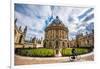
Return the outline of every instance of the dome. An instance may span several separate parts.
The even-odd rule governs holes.
[[[56,20],[55,18],[49,26],[64,26],[64,25],[61,20],[60,20],[58,16],[56,16]]]
[[[69,28],[65,27],[64,23],[60,20],[58,16],[56,16],[56,18],[52,21],[50,25],[48,25],[48,26],[45,30],[45,31],[53,29],[54,30],[55,29],[59,29],[59,30],[63,29],[67,31],[69,30],[67,29]]]

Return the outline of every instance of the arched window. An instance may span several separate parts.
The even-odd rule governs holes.
[[[67,47],[69,48],[69,43],[67,43]]]
[[[63,47],[65,47],[65,43],[63,41]]]
[[[58,48],[58,41],[56,41],[56,48]]]
[[[19,41],[19,43],[21,43],[23,35],[21,35]]]

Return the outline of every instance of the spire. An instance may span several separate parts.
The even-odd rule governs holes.
[[[17,21],[17,17],[15,20],[15,24]]]
[[[16,27],[17,17],[14,22],[14,23],[15,29]]]
[[[25,26],[24,31],[25,34],[27,31],[27,26]]]
[[[86,32],[86,35],[88,35],[88,32]]]
[[[21,25],[19,28],[19,31],[21,31]]]
[[[92,29],[92,33],[94,34],[94,29]]]

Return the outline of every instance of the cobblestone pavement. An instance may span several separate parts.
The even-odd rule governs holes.
[[[48,64],[53,63],[64,63],[71,62],[70,57],[27,57],[16,55],[15,56],[15,65],[25,65],[38,64],[47,64],[50,63]],[[93,61],[94,60],[94,56],[93,52],[88,54],[77,56],[77,60],[76,58],[75,63],[77,61],[81,61],[79,62],[84,61]]]

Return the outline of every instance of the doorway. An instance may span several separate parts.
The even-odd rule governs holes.
[[[59,54],[59,50],[57,48],[56,53],[56,55]]]

